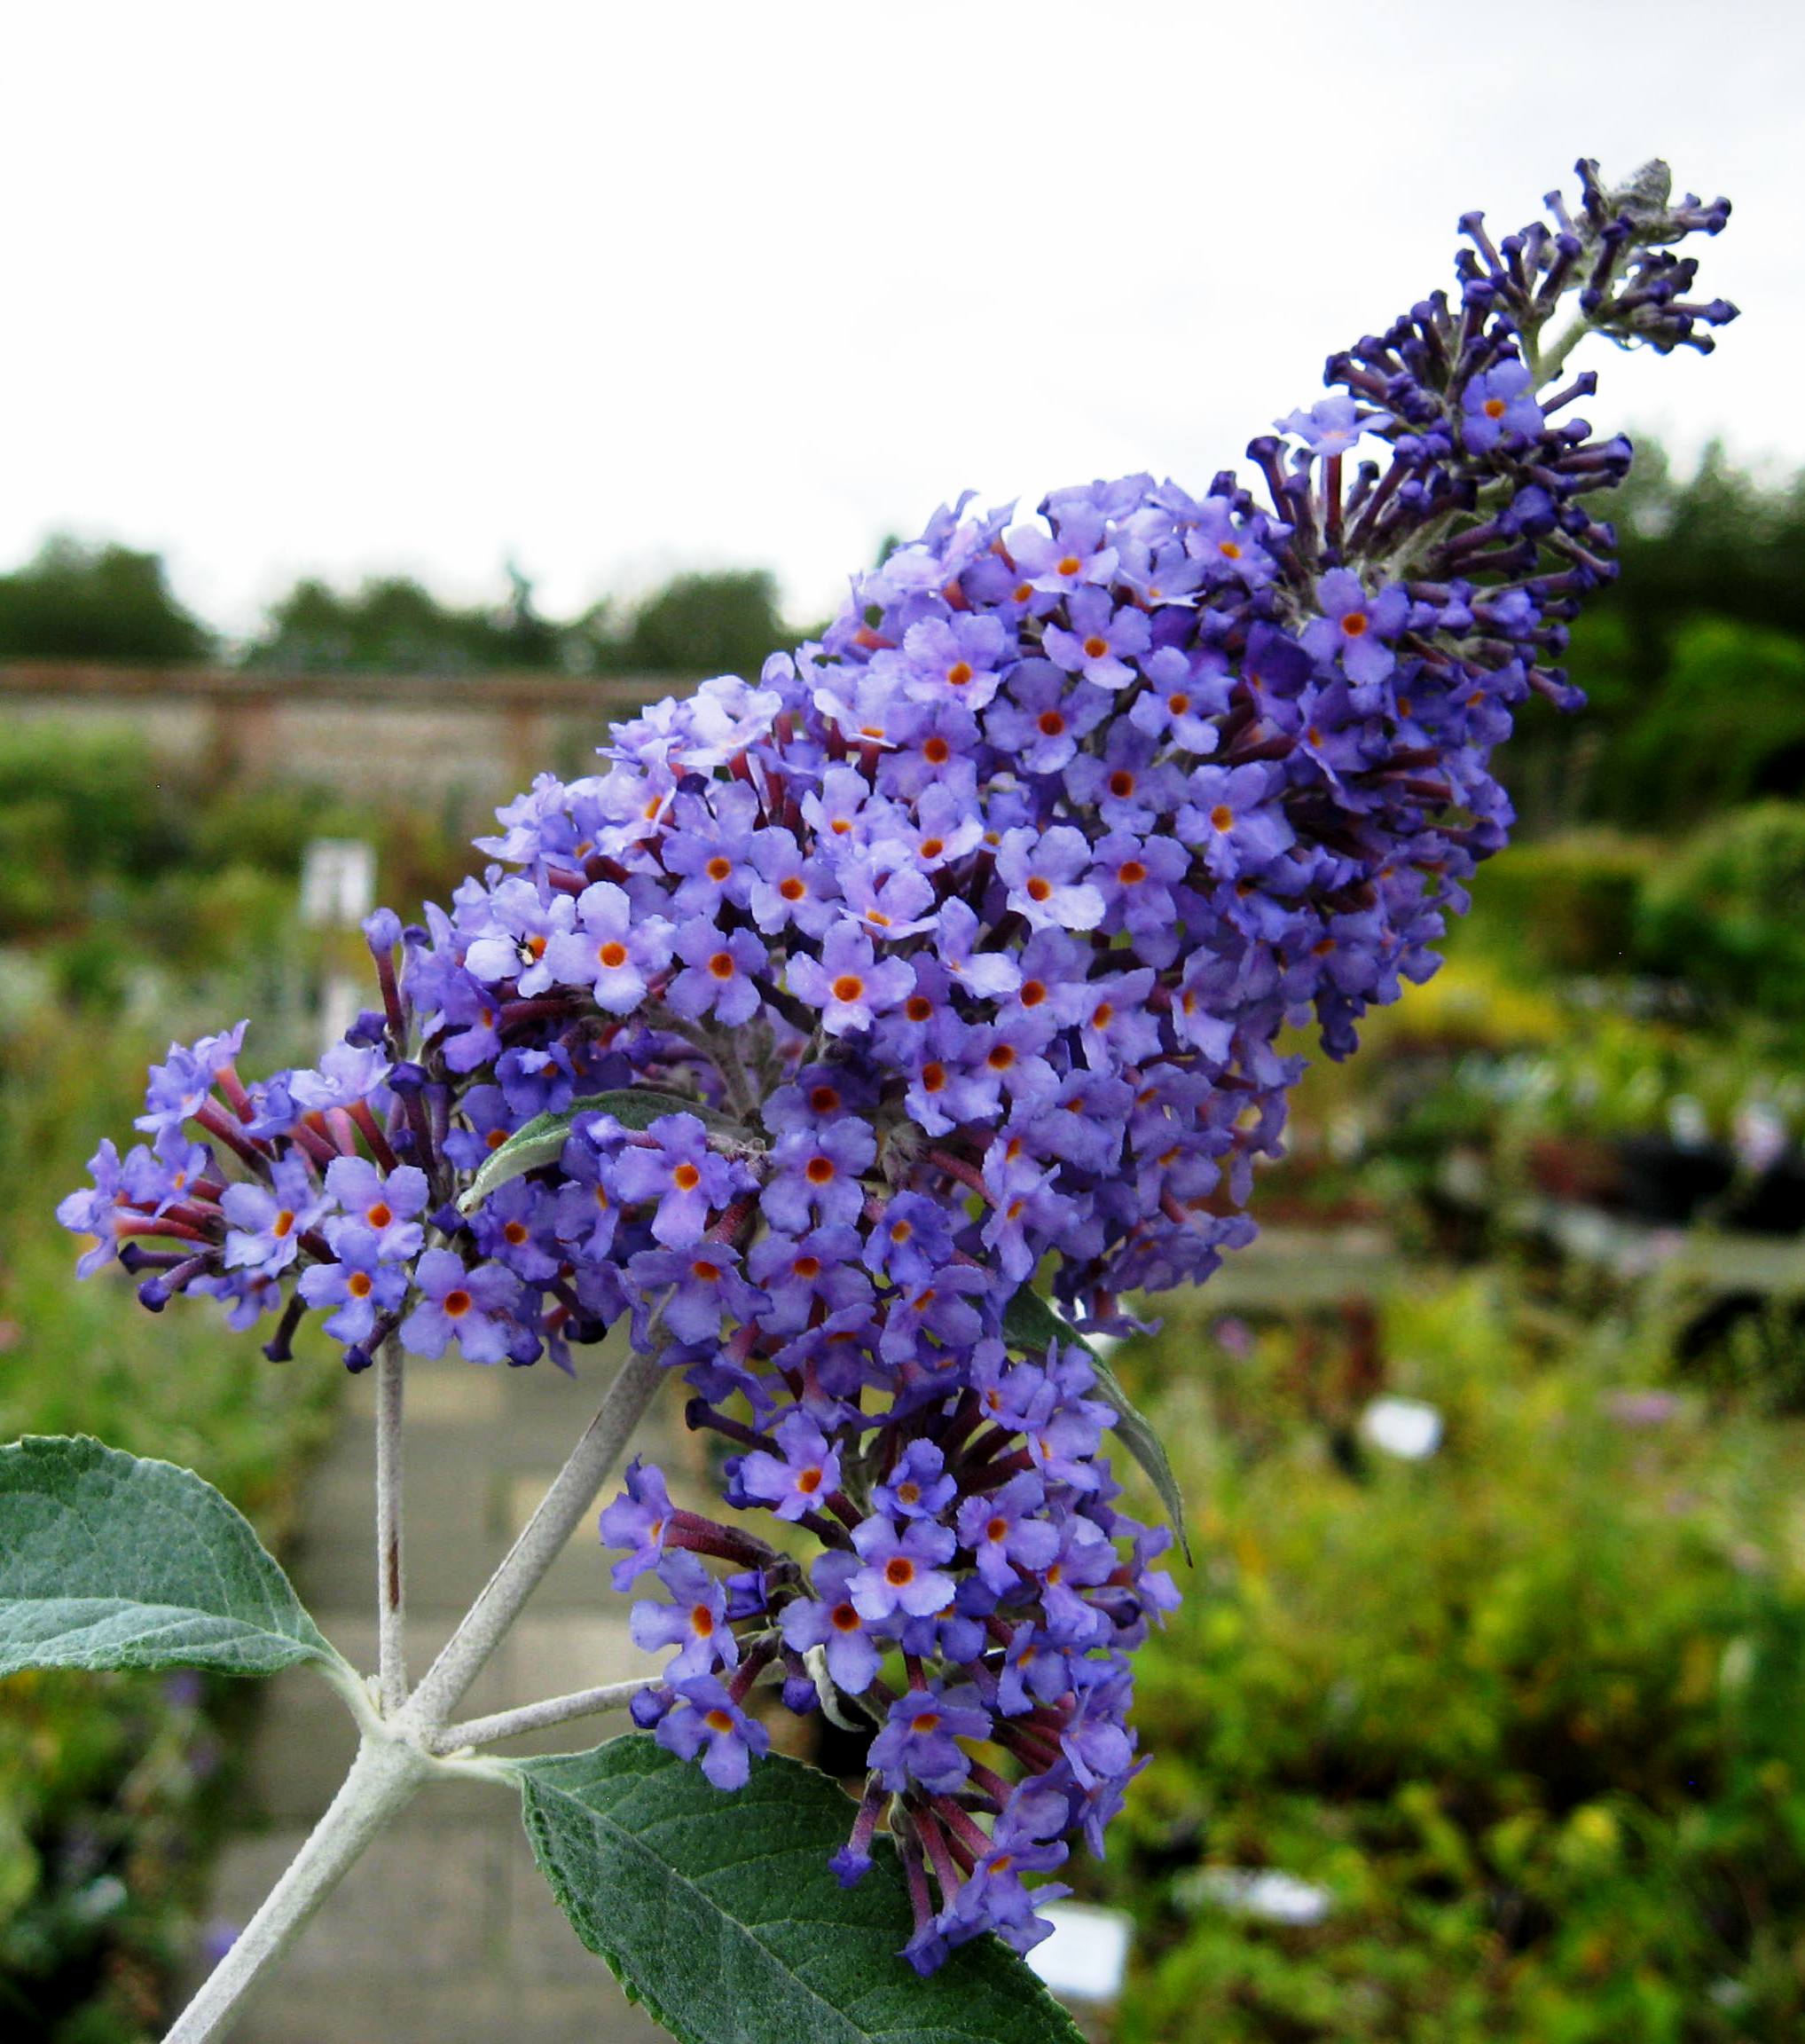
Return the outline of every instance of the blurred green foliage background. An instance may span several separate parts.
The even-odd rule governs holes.
[[[1764,488],[1714,455],[1685,481],[1645,456],[1623,503],[1624,574],[1576,633],[1571,666],[1593,704],[1572,720],[1533,704],[1507,757],[1523,838],[1484,872],[1442,974],[1374,1022],[1352,1064],[1314,1064],[1299,1092],[1290,1150],[1255,1197],[1267,1237],[1117,1357],[1134,1395],[1165,1429],[1187,1485],[1198,1561],[1183,1608],[1142,1656],[1139,1726],[1153,1760],[1086,1892],[1134,1914],[1135,1955],[1114,2032],[1126,2044],[1702,2044],[1805,2034],[1805,483]],[[472,856],[423,801],[371,806],[271,777],[218,787],[147,753],[136,730],[33,722],[0,732],[0,1433],[81,1431],[200,1466],[279,1542],[335,1388],[318,1358],[276,1370],[198,1309],[147,1317],[111,1274],[80,1287],[51,1210],[102,1134],[122,1132],[168,1039],[255,1012],[263,1061],[309,1054],[325,939],[297,923],[297,865],[309,837],[361,837],[376,846],[384,900],[443,898]],[[206,1850],[251,1693],[223,1685],[22,1678],[0,1686],[0,2035],[116,2044],[153,2034],[167,1969],[192,1938]],[[0,658],[232,662],[264,672],[753,673],[789,638],[766,575],[695,576],[564,621],[542,617],[522,575],[493,608],[447,606],[414,582],[297,586],[238,647],[184,609],[154,556],[58,540],[0,583]],[[1400,1396],[1433,1407],[1440,1445],[1416,1461],[1385,1450],[1373,1401]]]

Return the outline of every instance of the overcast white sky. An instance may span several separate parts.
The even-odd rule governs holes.
[[[1519,0],[1509,8],[1429,1],[966,4],[91,4],[11,9],[0,37],[0,170],[5,198],[0,566],[60,528],[165,551],[179,593],[215,622],[242,631],[296,574],[410,570],[461,601],[498,594],[512,554],[555,613],[683,565],[773,564],[794,616],[824,613],[878,541],[967,485],[992,502],[1143,467],[1200,485],[1279,413],[1319,394],[1322,358],[1445,279],[1462,210],[1516,226],[1582,152],[1617,173],[1660,153],[1683,186],[1736,201],[1701,283],[1745,308],[1709,360],[1599,354],[1595,421],[1660,432],[1684,453],[1715,434],[1754,463],[1805,464],[1799,366],[1805,10],[1774,0]]]

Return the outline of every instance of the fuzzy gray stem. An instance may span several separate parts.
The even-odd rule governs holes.
[[[344,1784],[291,1865],[167,2035],[164,2044],[203,2044],[231,2020],[257,1977],[286,1951],[321,1904],[390,1817],[409,1800],[435,1763],[406,1743],[379,1737],[364,1741]]]
[[[403,1458],[404,1358],[398,1341],[392,1336],[380,1346],[376,1361],[376,1538],[377,1544],[380,1692],[383,1714],[391,1717],[400,1710],[407,1697],[404,1635],[404,1594],[403,1568]]]
[[[439,1730],[490,1657],[526,1600],[584,1521],[664,1375],[655,1343],[652,1353],[630,1356],[615,1379],[598,1412],[522,1531],[414,1692],[397,1726],[407,1736],[428,1735]]]
[[[444,1726],[429,1735],[426,1742],[432,1752],[444,1754],[493,1742],[577,1718],[624,1708],[642,1691],[655,1685],[659,1677],[641,1677],[553,1697],[498,1713]]]

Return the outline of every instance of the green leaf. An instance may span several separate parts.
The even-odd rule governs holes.
[[[525,1123],[484,1160],[458,1205],[459,1212],[469,1215],[496,1189],[527,1172],[557,1163],[576,1118],[585,1113],[608,1113],[627,1128],[641,1132],[663,1116],[679,1113],[694,1114],[713,1131],[750,1141],[750,1133],[736,1120],[698,1101],[650,1089],[632,1088],[602,1092],[577,1098],[562,1112],[541,1113]]]
[[[911,1912],[895,1851],[881,1839],[873,1868],[854,1889],[842,1890],[826,1862],[849,1835],[856,1806],[823,1774],[775,1755],[753,1763],[749,1786],[733,1794],[716,1790],[700,1773],[642,1734],[620,1738],[585,1754],[519,1762],[527,1828],[539,1865],[585,1945],[605,1959],[630,1992],[684,2044],[1080,2044],[1078,2031],[1024,1962],[991,1936],[960,1948],[925,1982],[899,1955],[912,1930]]]
[[[165,1462],[135,1458],[89,1438],[30,1437],[0,1449],[0,1677],[28,1668],[155,1669],[191,1666],[236,1675],[264,1674],[308,1658],[337,1664],[339,1658],[305,1613],[286,1577],[239,1513],[199,1475]]]
[[[1096,1373],[1096,1390],[1118,1415],[1113,1431],[1154,1484],[1188,1564],[1193,1561],[1188,1537],[1183,1496],[1163,1445],[1153,1427],[1131,1403],[1118,1379],[1098,1350],[1066,1324],[1046,1300],[1024,1285],[1013,1296],[1004,1312],[1003,1330],[1006,1340],[1023,1349],[1041,1353],[1051,1342],[1073,1343],[1084,1349]]]

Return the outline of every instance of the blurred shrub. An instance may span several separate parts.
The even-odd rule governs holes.
[[[1636,926],[1638,951],[1648,963],[1733,1002],[1749,1002],[1798,1019],[1805,1012],[1805,803],[1768,801],[1736,812],[1710,825],[1660,869],[1646,890]]]
[[[1592,829],[1517,845],[1482,869],[1474,884],[1475,906],[1471,916],[1451,933],[1450,947],[1460,954],[1487,948],[1547,971],[1605,973],[1623,971],[1630,960],[1639,895],[1656,862],[1656,847],[1604,829]]]
[[[1195,1317],[1118,1359],[1133,1394],[1154,1404],[1192,1496],[1200,1566],[1184,1606],[1140,1658],[1136,1719],[1153,1761],[1131,1791],[1127,1844],[1093,1883],[1138,1919],[1138,1964],[1118,2034],[1132,2044],[1661,2044],[1798,2035],[1805,2011],[1805,1595],[1793,1530],[1802,1461],[1797,1429],[1705,1411],[1650,1384],[1665,1362],[1652,1337],[1592,1341],[1519,1314],[1493,1283],[1393,1302],[1379,1348],[1387,1388],[1433,1401],[1448,1423],[1443,1451],[1421,1465],[1337,1457],[1283,1330],[1232,1356],[1208,1340]],[[1283,1923],[1236,1910],[1199,1867],[1279,1869],[1322,1891],[1320,1922]]]
[[[275,1539],[289,1522],[300,1467],[327,1425],[337,1379],[324,1366],[271,1369],[255,1345],[200,1312],[149,1316],[137,1305],[129,1283],[111,1272],[81,1285],[73,1277],[74,1240],[53,1222],[54,1201],[83,1178],[83,1161],[102,1134],[119,1135],[141,1101],[144,1065],[167,1042],[169,1018],[137,1025],[45,1005],[11,1011],[0,1031],[0,1180],[6,1187],[5,1228],[0,1235],[0,1442],[27,1433],[89,1432],[139,1454],[161,1455],[201,1469]],[[26,1675],[0,1682],[0,2036],[26,2044],[145,2044],[161,2031],[163,1983],[191,1946],[208,1833],[218,1810],[224,1732],[241,1720],[249,1689],[185,1678]]]
[[[1805,790],[1805,641],[1715,617],[1690,621],[1676,636],[1667,672],[1652,696],[1639,703],[1600,770],[1600,794],[1612,814],[1652,824],[1668,826],[1676,816],[1691,819],[1767,795],[1797,795]]]
[[[48,539],[32,562],[0,578],[0,658],[40,658],[186,663],[205,660],[214,649],[213,634],[177,602],[169,587],[161,557],[113,544],[90,546],[63,535]]]

